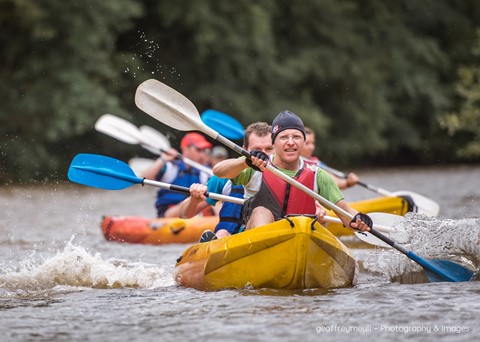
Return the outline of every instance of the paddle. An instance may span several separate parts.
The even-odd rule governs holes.
[[[228,115],[214,110],[206,110],[200,116],[203,122],[208,126],[221,134],[225,137],[231,139],[242,139],[244,133],[244,129],[240,122]],[[407,196],[411,198],[415,206],[414,208],[416,212],[428,215],[429,216],[438,216],[440,209],[438,203],[424,196],[414,192],[404,190],[393,192],[359,181],[358,184],[383,196],[398,197],[403,196]],[[328,166],[322,162],[317,162],[318,166],[330,173],[340,178],[347,179],[348,175],[342,172]]]
[[[439,215],[440,208],[439,204],[431,199],[417,193],[411,191],[399,190],[401,191],[392,192],[376,186],[359,181],[358,180],[357,184],[368,189],[373,191],[383,196],[399,197],[403,196],[407,196],[411,198],[415,205],[417,213],[422,213],[426,215],[435,217]],[[342,172],[332,168],[328,166],[323,162],[319,162],[317,165],[328,172],[340,178],[347,179],[348,175]]]
[[[111,114],[104,114],[99,118],[95,124],[95,129],[100,132],[110,136],[120,141],[130,144],[139,144],[152,153],[158,155],[163,152],[168,154],[168,150],[171,148],[169,140],[161,133],[151,127],[145,126],[138,128],[134,125],[126,120]],[[187,164],[209,175],[213,174],[211,169],[188,158],[183,157],[180,153],[175,159],[182,159]]]
[[[238,140],[243,139],[244,135],[244,128],[242,124],[237,120],[230,116],[226,114],[212,109],[208,109],[201,114],[201,120],[208,126],[216,131],[221,132],[223,136],[229,139]]]
[[[102,189],[111,190],[120,190],[125,189],[135,184],[148,185],[181,193],[190,194],[189,188],[151,180],[136,177],[134,171],[124,162],[114,158],[93,154],[78,154],[72,161],[68,173],[68,178],[72,181],[80,184]],[[205,196],[215,199],[243,205],[244,200],[239,198],[213,193],[206,192]],[[324,221],[338,223],[342,221],[336,217],[325,216]],[[389,230],[389,227],[377,227],[380,229]]]
[[[221,134],[227,138],[232,139],[241,139],[244,129],[240,122],[228,115],[214,110],[205,110],[200,116],[203,122],[208,126]],[[378,224],[378,220],[381,220],[387,224],[392,224],[403,218],[401,216],[382,213],[370,213],[370,216],[374,216],[377,223],[375,228],[382,232],[387,233],[391,232],[391,228],[387,226]],[[366,243],[382,247],[391,247],[371,234],[365,234],[361,232],[355,231],[356,236]],[[325,221],[335,223],[343,224],[340,219],[335,217],[325,216]],[[325,165],[324,163],[320,163]],[[235,132],[237,133],[230,133]]]
[[[225,137],[231,139],[242,139],[244,129],[240,122],[228,115],[214,110],[207,110],[201,114],[202,121],[208,126],[221,134]],[[416,212],[436,217],[439,213],[440,209],[439,204],[432,200],[424,196],[414,192],[404,190],[393,192],[359,181],[358,184],[383,196],[398,197],[403,196],[407,196],[411,198],[415,206],[414,208]],[[331,168],[321,161],[317,163],[321,168],[334,175],[340,178],[347,179],[348,175],[338,170]]]
[[[151,116],[169,126],[183,131],[196,130],[200,131],[246,157],[250,159],[250,153],[222,136],[218,133],[203,123],[195,106],[184,96],[175,90],[160,82],[154,79],[150,79],[140,84],[136,91],[135,100],[137,107]],[[441,260],[427,261],[384,235],[372,227],[370,233],[407,256],[425,269],[425,273],[429,281],[466,281],[472,278],[473,272],[458,264],[445,260]],[[329,201],[328,201],[302,184],[284,174],[271,165],[267,165],[267,169],[290,184],[300,189],[318,201],[324,206],[333,210],[337,213],[351,220],[354,216]]]
[[[132,169],[137,176],[144,174],[147,170],[151,168],[155,162],[154,160],[147,158],[140,158],[137,157],[129,159],[128,164]]]
[[[137,177],[131,168],[124,162],[116,159],[104,156],[92,154],[78,154],[72,161],[68,173],[69,180],[81,184],[102,189],[113,190],[120,190],[125,189],[135,184],[148,185],[164,189],[183,193],[190,194],[189,188],[146,179]],[[217,200],[227,201],[239,204],[243,204],[243,200],[238,198],[207,192],[204,196]]]

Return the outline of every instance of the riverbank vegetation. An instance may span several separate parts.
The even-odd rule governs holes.
[[[479,134],[479,35],[480,2],[471,0],[380,1],[338,0],[221,1],[113,0],[98,1],[2,0],[0,4],[1,44],[0,69],[0,182],[63,179],[71,159],[80,152],[105,154],[125,160],[145,152],[102,135],[94,130],[94,123],[104,112],[119,115],[139,125],[150,125],[168,135],[174,145],[183,134],[155,122],[134,106],[135,87],[148,78],[161,80],[190,98],[200,111],[211,108],[230,114],[245,124],[260,120],[270,122],[277,112],[286,109],[296,112],[317,134],[317,154],[329,164],[338,167],[382,165],[437,164],[480,161]]]

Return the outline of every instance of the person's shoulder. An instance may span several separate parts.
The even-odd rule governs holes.
[[[223,187],[228,181],[228,179],[226,178],[221,178],[217,176],[213,175],[213,176],[209,178],[208,183],[208,188],[214,188]]]
[[[317,165],[314,165],[312,170],[314,170],[315,171],[317,180],[333,180],[331,175],[325,170]]]
[[[216,193],[221,194],[225,185],[229,180],[225,178],[221,178],[214,175],[208,180],[207,187],[207,191],[211,193]],[[208,204],[209,204],[213,206],[219,201],[211,198],[207,198],[206,200]]]
[[[251,168],[247,167],[248,168],[243,169],[238,176],[229,180],[235,185],[246,185],[251,179],[255,173],[259,173],[261,174],[262,173]]]

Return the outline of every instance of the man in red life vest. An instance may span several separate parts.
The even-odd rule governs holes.
[[[372,225],[372,221],[368,215],[360,213],[349,207],[338,187],[328,173],[312,163],[307,162],[300,158],[303,146],[306,140],[303,122],[297,115],[289,111],[281,111],[272,122],[272,143],[274,147],[274,154],[269,158],[264,152],[251,150],[251,161],[243,158],[225,160],[215,165],[213,171],[216,176],[231,179],[234,184],[242,184],[245,188],[244,218],[246,223],[246,229],[250,229],[274,222],[289,214],[315,214],[319,215],[318,221],[322,221],[326,211],[319,211],[314,199],[300,190],[291,185],[266,169],[267,163],[271,164],[282,172],[298,181],[323,197],[354,216],[352,221],[337,213],[345,226],[364,231],[368,231]]]

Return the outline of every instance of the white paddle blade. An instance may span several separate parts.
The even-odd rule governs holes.
[[[136,90],[135,101],[137,107],[157,120],[173,128],[183,131],[188,131],[197,130],[203,132],[214,139],[219,135],[217,132],[205,125],[201,119],[198,111],[192,102],[183,95],[170,87],[154,79],[150,79],[140,84]]]
[[[154,164],[155,160],[144,158],[131,158],[128,163],[131,168],[137,176],[138,177],[143,174]]]
[[[372,235],[368,233],[357,231],[355,230],[354,232],[357,237],[368,244],[369,244],[381,247],[390,247],[390,246],[381,240]],[[343,224],[343,223],[338,217],[326,216],[324,218],[325,222],[329,222]],[[381,227],[377,226],[374,222],[374,226],[377,230],[381,230],[387,234],[390,229],[389,227]]]
[[[370,212],[372,213],[368,213],[368,215],[372,220],[374,224],[374,228],[379,231],[383,233],[387,233],[387,234],[392,232],[392,226],[394,226],[398,223],[404,220],[403,216],[388,213],[380,212]]]
[[[405,228],[404,224],[405,220],[404,216],[380,212],[374,212],[368,214],[372,219],[374,223],[374,228],[378,225],[390,227],[387,235],[398,243],[409,243],[409,232]],[[381,230],[377,228],[377,230]]]
[[[401,219],[403,217],[396,215],[384,213],[368,213],[374,223],[374,228],[380,232],[388,234],[393,229],[389,225],[397,222],[397,218],[388,218],[391,216],[399,217]],[[334,223],[343,224],[343,222],[337,217],[329,216],[325,216],[324,219],[326,222],[330,222]]]
[[[388,248],[391,247],[391,246],[379,239],[373,235],[367,232],[356,231],[354,232],[357,238],[368,244],[384,248]]]
[[[168,139],[162,133],[155,129],[151,127],[147,126],[141,126],[139,129],[141,134],[143,135],[143,141],[149,145],[149,146],[153,146],[157,148],[159,150],[168,151],[171,147],[171,145]]]
[[[141,147],[152,153],[152,154],[159,155],[163,152],[158,148],[157,147],[146,144],[141,144]]]
[[[417,212],[432,217],[437,217],[440,211],[440,207],[438,203],[424,196],[414,192],[408,191],[397,191],[390,194],[393,196],[407,196],[411,197],[414,203],[417,208]]]
[[[403,220],[402,216],[379,212],[373,212],[368,214],[374,223],[373,228],[379,231],[388,236],[388,234],[392,232],[391,226]],[[355,234],[358,238],[367,243],[373,245],[386,248],[392,247],[391,246],[369,233],[354,230]],[[324,216],[325,221],[330,222],[338,223],[342,224],[342,221],[338,217]]]
[[[392,227],[404,220],[403,216],[380,212],[367,213],[373,222],[373,228],[381,232],[385,235],[391,238],[390,234],[394,231]],[[355,231],[355,235],[364,242],[381,247],[389,248],[393,247],[369,233]]]
[[[137,144],[141,142],[141,137],[138,128],[134,125],[126,120],[118,117],[111,114],[104,114],[96,121],[95,125],[95,129],[99,132],[103,133],[112,137],[120,141],[130,144]]]

